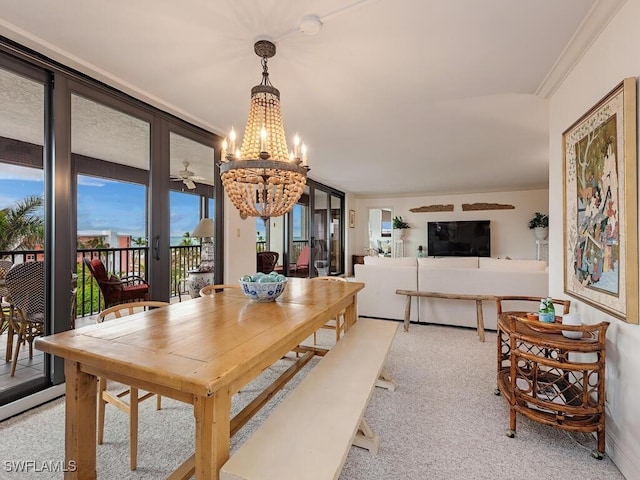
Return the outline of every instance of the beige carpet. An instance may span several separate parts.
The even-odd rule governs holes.
[[[571,435],[553,428],[539,425],[519,417],[516,437],[510,440],[505,434],[508,424],[508,408],[504,399],[493,394],[495,383],[495,334],[488,333],[486,343],[479,343],[475,331],[450,327],[412,325],[409,333],[399,331],[388,358],[387,369],[394,376],[398,389],[394,392],[378,389],[374,393],[366,416],[371,427],[381,436],[381,448],[377,457],[355,447],[350,449],[340,480],[505,479],[555,480],[562,478],[593,480],[624,478],[608,457],[600,461],[589,457],[596,444],[595,439],[587,435]],[[102,479],[163,479],[193,451],[193,415],[189,406],[165,398],[162,411],[154,411],[154,401],[141,404],[138,471],[128,471],[127,416],[112,408],[107,408],[105,444],[98,447],[98,476]],[[62,399],[1,423],[0,479],[35,479],[62,478],[62,474],[36,471],[17,473],[7,471],[7,462],[34,461],[37,468],[43,463],[62,460],[64,455],[64,411]],[[257,394],[260,387],[290,364],[291,360],[283,359],[234,398],[233,411],[237,411]],[[287,392],[283,391],[232,439],[232,451],[255,429],[263,417]],[[331,331],[320,331],[321,342],[331,343]],[[303,370],[287,387],[293,389],[307,370]]]

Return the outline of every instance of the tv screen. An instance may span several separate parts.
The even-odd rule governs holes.
[[[428,256],[475,256],[488,257],[491,255],[490,242],[490,220],[482,220],[480,221],[462,221],[428,222],[427,229],[428,251]]]

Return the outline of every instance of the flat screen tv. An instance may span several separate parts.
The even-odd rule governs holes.
[[[460,221],[428,222],[427,229],[428,251],[428,256],[471,256],[488,257],[491,255],[490,240],[490,220],[481,220],[479,221]]]

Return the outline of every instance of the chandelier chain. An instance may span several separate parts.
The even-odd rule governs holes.
[[[267,86],[273,86],[270,81],[269,77],[267,61],[268,60],[266,56],[263,56],[261,61],[263,69],[262,76],[262,83],[260,84]]]

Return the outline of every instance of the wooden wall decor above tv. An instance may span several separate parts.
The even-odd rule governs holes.
[[[515,209],[515,206],[507,204],[489,203],[476,203],[472,204],[462,204],[462,211],[488,210],[496,210]]]
[[[440,212],[447,212],[454,211],[454,204],[448,204],[444,205],[442,204],[432,205],[426,206],[416,207],[409,209],[410,212],[417,213]]]

